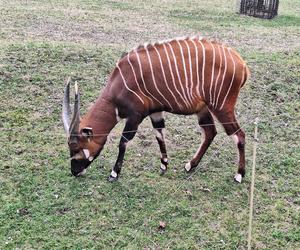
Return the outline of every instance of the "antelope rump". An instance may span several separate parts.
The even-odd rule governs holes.
[[[64,93],[62,116],[65,130],[68,135],[68,142],[71,160],[71,173],[76,176],[83,175],[87,168],[100,153],[107,139],[108,135],[121,118],[127,120],[120,140],[118,157],[109,177],[109,181],[114,181],[118,179],[120,173],[127,144],[135,135],[139,125],[145,117],[149,116],[154,127],[161,154],[161,169],[163,173],[167,170],[168,160],[164,133],[165,123],[162,111],[183,115],[196,114],[202,135],[202,142],[194,156],[185,166],[185,171],[191,171],[197,166],[217,133],[214,123],[214,118],[220,122],[228,135],[232,137],[238,149],[239,155],[238,171],[234,178],[240,183],[245,174],[245,134],[240,127],[235,117],[234,109],[239,92],[249,76],[249,70],[246,64],[235,50],[219,43],[210,41],[197,37],[176,39],[140,46],[124,55],[117,63],[111,74],[106,86],[94,104],[81,119],[80,114],[80,98],[77,83],[75,83],[75,101],[73,114],[70,120],[70,80],[67,82]]]

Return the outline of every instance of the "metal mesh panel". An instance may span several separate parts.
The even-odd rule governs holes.
[[[278,10],[279,0],[238,0],[239,6],[239,13],[247,15],[266,19],[270,19],[274,17],[278,14]]]

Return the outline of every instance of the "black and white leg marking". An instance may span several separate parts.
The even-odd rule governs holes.
[[[165,121],[163,116],[163,112],[157,112],[159,113],[154,113],[150,115],[150,117],[153,127],[156,131],[156,138],[159,145],[160,150],[161,154],[161,164],[160,169],[162,174],[166,172],[167,170],[168,163],[168,159],[165,141]]]
[[[131,117],[127,119],[124,130],[123,130],[119,145],[119,151],[117,159],[115,164],[108,179],[111,182],[116,181],[118,178],[121,171],[122,166],[126,149],[127,146],[129,141],[133,139],[135,135],[139,125],[141,123],[143,119],[138,115]]]

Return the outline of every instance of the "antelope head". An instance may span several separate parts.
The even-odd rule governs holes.
[[[82,124],[82,120],[80,117],[80,95],[79,95],[77,82],[75,82],[75,100],[73,114],[71,120],[70,117],[71,110],[70,103],[70,78],[69,78],[66,85],[64,92],[63,104],[62,111],[62,118],[65,131],[68,137],[68,144],[70,153],[71,169],[71,173],[75,176],[79,176],[85,174],[87,168],[97,156],[99,153],[99,146],[93,139],[93,131],[91,127],[84,127]]]

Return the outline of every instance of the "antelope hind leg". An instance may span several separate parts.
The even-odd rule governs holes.
[[[196,168],[205,153],[212,142],[217,133],[214,123],[213,117],[212,116],[208,110],[205,106],[198,114],[197,112],[198,122],[199,126],[200,126],[202,138],[202,141],[197,151],[190,162],[189,162],[185,165],[185,169],[188,173],[189,172]]]

